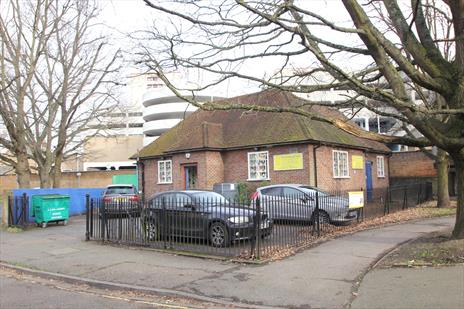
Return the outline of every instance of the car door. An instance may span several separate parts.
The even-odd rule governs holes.
[[[274,219],[284,219],[283,212],[284,205],[282,198],[282,187],[273,187],[260,190],[261,196],[261,207],[262,211],[268,214],[269,218]]]
[[[193,238],[201,237],[204,217],[203,219],[202,211],[201,207],[195,203],[193,199],[187,194],[183,193],[176,193],[177,214],[176,223],[177,230],[178,235],[186,237],[195,237]]]
[[[163,235],[169,235],[169,227],[170,225],[168,219],[168,214],[167,216],[168,211],[167,209],[171,194],[161,194],[156,196],[149,202],[150,216],[156,223],[160,230]]]
[[[312,198],[306,195],[301,191],[295,188],[291,187],[284,187],[283,190],[284,204],[283,202],[284,208],[282,211],[284,213],[285,219],[294,220],[310,220],[312,212]]]

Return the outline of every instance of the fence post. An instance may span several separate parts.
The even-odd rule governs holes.
[[[28,221],[28,217],[29,199],[25,192],[23,195],[22,212],[22,224],[20,224],[24,227],[27,225]]]
[[[101,205],[100,206],[100,217],[99,219],[101,220],[100,229],[101,227],[100,234],[101,240],[104,241],[105,239],[106,220],[106,212],[105,201],[102,201]]]
[[[13,224],[13,215],[14,201],[14,197],[12,196],[8,196],[8,203],[7,210],[8,214],[7,224],[8,226],[12,226]]]
[[[166,249],[168,248],[167,243],[167,238],[170,237],[167,233],[168,229],[169,229],[167,220],[166,203],[166,197],[162,197],[161,204],[162,202],[161,209],[162,213],[160,217],[162,218],[161,222],[162,228],[159,230],[163,230],[162,236],[164,249]]]
[[[256,246],[257,255],[257,259],[260,259],[260,249],[261,233],[260,229],[261,225],[261,207],[259,202],[257,203],[256,212],[257,218],[256,229],[257,227],[256,234],[256,242],[257,242]]]
[[[253,233],[252,238],[250,242],[250,257],[253,257],[255,252],[256,247],[256,243],[257,233],[256,234],[257,228],[257,222],[256,218],[257,214],[257,211],[260,206],[260,200],[259,196],[258,196],[255,201],[255,205],[256,209],[255,210],[255,218],[253,221]]]
[[[403,204],[402,209],[405,210],[403,209],[407,208],[407,186],[405,186],[404,189]]]
[[[90,212],[89,201],[90,197],[89,194],[86,194],[86,205],[85,203],[86,211],[86,228],[85,237],[86,241],[89,241],[90,239],[89,230],[90,216]]]
[[[319,194],[317,190],[316,191],[316,214],[315,218],[316,222],[316,226],[317,236],[320,237],[320,230],[319,213],[319,208],[320,210],[319,203]]]
[[[384,209],[384,217],[387,213],[389,200],[389,193],[390,189],[388,186],[386,192],[385,196]]]
[[[416,205],[420,204],[422,201],[421,197],[422,193],[422,183],[419,183],[419,188],[417,196],[417,200]]]
[[[94,237],[93,235],[94,217],[93,219],[94,207],[94,199],[90,199],[90,203],[89,218],[90,236],[91,237],[93,238]]]

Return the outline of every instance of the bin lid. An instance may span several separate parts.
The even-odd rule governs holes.
[[[36,195],[39,196],[43,199],[60,199],[69,198],[69,195],[52,194],[46,194],[42,195]]]

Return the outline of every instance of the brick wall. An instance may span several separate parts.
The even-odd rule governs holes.
[[[156,192],[171,190],[180,190],[185,189],[185,180],[184,167],[193,164],[197,166],[198,175],[197,188],[211,190],[215,183],[226,182],[247,182],[251,187],[255,185],[262,185],[262,181],[248,181],[248,152],[257,151],[249,148],[248,150],[235,150],[224,152],[208,151],[192,152],[188,160],[184,154],[177,154],[167,159],[172,159],[173,167],[173,184],[157,184],[157,160],[145,160],[145,193],[147,198]],[[322,146],[317,149],[317,158],[318,186],[323,189],[330,190],[360,190],[366,187],[364,169],[352,169],[352,155],[362,156],[364,161],[369,160],[373,162],[372,169],[373,188],[382,188],[388,186],[388,157],[384,155],[385,161],[385,177],[381,178],[377,177],[377,167],[376,154],[366,154],[360,150],[351,150]],[[300,183],[314,185],[314,170],[313,145],[294,145],[290,146],[277,146],[257,149],[260,151],[269,151],[269,166],[270,184],[285,183]],[[274,171],[274,156],[288,153],[303,153],[303,169],[287,171]],[[349,178],[333,178],[333,166],[332,153],[333,149],[348,151]]]
[[[372,172],[373,188],[381,188],[389,186],[389,177],[390,179],[388,166],[389,166],[390,157],[385,155],[371,154],[366,154],[365,160],[368,160],[372,162]],[[384,171],[385,177],[378,177],[377,155],[378,156],[383,156],[384,158]]]
[[[135,171],[125,170],[114,170],[110,171],[92,171],[80,172],[80,176],[78,176],[77,172],[63,172],[61,179],[61,188],[102,188],[112,183],[112,176],[115,175],[136,173]],[[16,180],[16,175],[4,175],[0,177],[0,194],[4,191],[10,191],[18,188]],[[31,174],[31,187],[36,188],[40,187],[40,182],[37,174]]]
[[[279,146],[262,149],[257,150],[260,151],[269,151],[269,167],[270,183],[309,183],[310,179],[310,172],[309,163],[310,161],[308,145],[296,145],[294,146]],[[225,182],[245,182],[248,178],[248,152],[252,152],[256,150],[248,149],[250,150],[235,150],[224,153],[223,157],[225,169],[224,170],[224,178]],[[303,153],[303,169],[299,170],[283,171],[274,171],[274,155],[289,154],[292,153]]]
[[[364,156],[363,152],[359,150],[349,150],[342,148],[337,148],[322,146],[316,150],[317,161],[318,187],[319,187],[325,190],[333,191],[338,190],[349,190],[353,189],[358,190],[365,188],[365,178],[364,169],[352,169],[352,155]],[[333,178],[333,150],[348,151],[348,157],[349,177],[345,178]]]
[[[421,151],[415,151],[413,152],[399,152],[393,153],[390,159],[390,176],[395,178],[400,177],[434,177],[438,175],[434,166],[434,161],[428,157]]]

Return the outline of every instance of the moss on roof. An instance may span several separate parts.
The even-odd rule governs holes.
[[[313,120],[303,116],[289,113],[251,112],[242,110],[212,111],[198,110],[174,127],[163,134],[156,140],[142,149],[138,154],[140,158],[157,157],[169,153],[189,151],[197,149],[222,149],[248,147],[259,145],[311,141],[317,141],[328,144],[341,145],[358,148],[363,148],[381,152],[387,152],[391,151],[384,144],[358,137],[346,132],[327,122]],[[304,100],[292,94],[275,90],[267,90],[261,92],[229,99],[225,102],[274,106],[289,106],[304,103]],[[320,106],[308,107],[312,112],[333,117],[346,118],[336,110]]]

